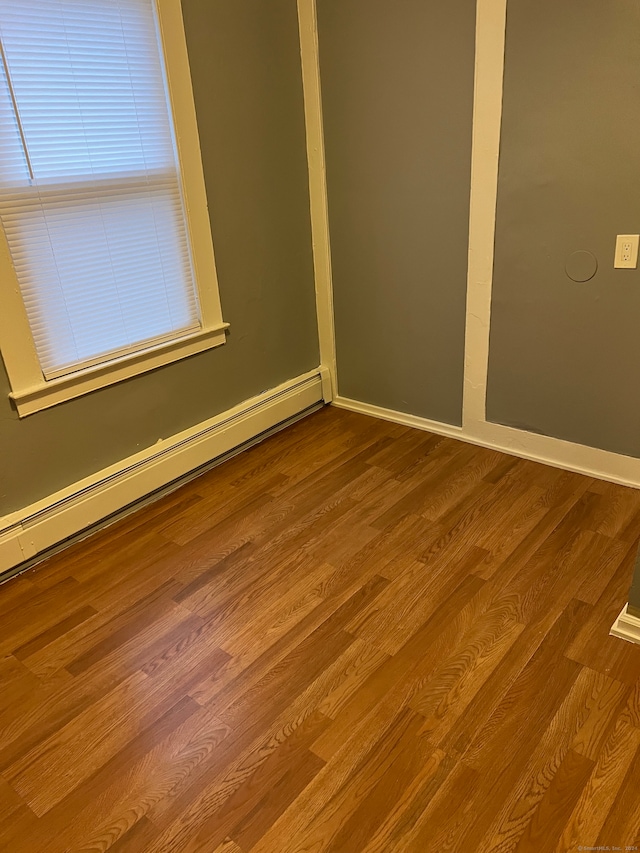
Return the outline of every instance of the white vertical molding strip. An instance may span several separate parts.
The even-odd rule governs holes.
[[[486,403],[493,268],[503,90],[507,0],[478,0],[477,7],[473,130],[466,328],[464,393],[463,400],[463,428],[472,432],[476,426],[486,421]]]
[[[322,108],[316,4],[315,0],[297,0],[301,57],[308,166],[316,299],[321,365],[323,369],[323,388],[325,401],[329,403],[337,393],[336,356],[330,239],[329,228],[324,139]]]

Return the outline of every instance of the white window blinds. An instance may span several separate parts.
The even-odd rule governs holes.
[[[44,376],[50,379],[190,334],[201,326],[162,58],[158,39],[153,0],[0,0],[0,212]]]

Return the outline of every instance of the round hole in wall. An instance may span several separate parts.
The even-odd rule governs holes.
[[[576,251],[569,256],[566,262],[565,269],[568,277],[575,282],[584,282],[588,281],[594,277],[598,268],[598,262],[596,257],[591,252],[585,251]]]

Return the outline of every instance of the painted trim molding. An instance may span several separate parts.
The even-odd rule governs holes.
[[[166,439],[159,440],[156,444],[19,511],[0,518],[0,573],[10,570],[57,544],[205,464],[218,458],[262,433],[324,401],[322,372],[319,368],[248,400],[206,421]]]
[[[332,394],[337,394],[336,356],[332,277],[332,264],[329,227],[325,152],[318,42],[316,0],[298,0],[297,4],[303,86],[311,220],[315,281],[316,305],[321,363],[328,371],[328,380],[331,384]],[[325,401],[331,399],[325,395]]]
[[[229,327],[229,323],[221,323],[216,327],[202,329],[180,338],[175,338],[143,350],[135,350],[128,354],[61,377],[41,382],[34,386],[10,392],[9,397],[14,400],[20,417],[26,416],[106,386],[174,362],[198,353],[224,344],[226,340],[225,330]]]
[[[449,437],[537,462],[603,480],[640,489],[640,459],[625,456],[545,436],[486,422],[467,425],[459,427],[400,412],[338,396],[332,402],[337,407]]]
[[[365,403],[341,396],[337,396],[331,403],[336,407],[410,427],[461,440],[468,440],[464,437],[462,428],[398,411]]]
[[[611,635],[636,644],[640,644],[640,619],[628,613],[628,605],[625,606],[612,627],[609,635]]]
[[[507,0],[477,0],[476,44],[469,231],[463,408],[463,424],[467,429],[486,421],[486,398],[488,375],[489,339],[494,260],[494,247],[498,186],[498,175],[502,118]]]

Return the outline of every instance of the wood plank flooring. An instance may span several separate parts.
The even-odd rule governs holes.
[[[0,849],[9,853],[438,853],[540,853],[640,845],[640,648],[608,636],[609,628],[626,600],[640,533],[640,492],[328,407],[149,506],[0,587]]]

